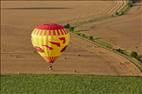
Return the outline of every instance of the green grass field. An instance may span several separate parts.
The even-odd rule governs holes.
[[[18,75],[1,75],[1,94],[142,94],[142,78],[140,77],[122,77],[104,76],[78,75],[57,75],[53,74],[47,75],[35,75],[25,74],[22,74]]]

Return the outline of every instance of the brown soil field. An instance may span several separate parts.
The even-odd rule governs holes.
[[[97,47],[96,45],[86,40],[80,38],[73,34],[71,34],[71,41],[70,45],[65,52],[54,64],[54,71],[48,71],[48,65],[34,50],[31,43],[31,32],[36,25],[46,23],[60,23],[69,22],[72,20],[79,19],[96,15],[97,16],[102,15],[104,11],[108,11],[115,5],[112,5],[117,3],[115,2],[111,2],[107,3],[103,1],[91,1],[89,2],[85,1],[81,2],[75,1],[69,1],[67,2],[63,1],[57,2],[53,2],[49,1],[45,2],[34,1],[30,2],[23,1],[18,2],[18,1],[2,1],[1,18],[1,74],[10,73],[53,73],[82,74],[86,74],[109,75],[113,75],[122,76],[124,75],[139,76],[142,74],[138,68],[132,63],[128,60],[120,56],[102,48]]]
[[[106,2],[100,1],[64,1],[60,2],[54,1],[47,1],[43,2],[37,1],[32,1],[27,3],[27,1],[19,1],[21,2],[15,1],[3,1],[1,5],[2,9],[3,8],[5,9],[1,13],[5,16],[3,17],[2,15],[2,21],[8,24],[13,24],[9,22],[14,22],[14,26],[15,25],[20,25],[20,22],[22,25],[26,24],[31,25],[28,23],[33,23],[32,26],[42,23],[63,23],[68,23],[81,21],[83,19],[87,19],[91,17],[96,17],[103,16],[108,14],[112,14],[113,12],[117,10],[122,6],[123,2],[117,1],[104,1]],[[17,18],[17,22],[16,24],[15,19],[8,20],[9,17],[14,17],[16,12],[16,16],[20,19],[18,20]],[[22,23],[21,18],[26,20]],[[94,11],[96,12],[93,12]]]
[[[139,52],[137,53],[142,54],[142,3],[138,3],[140,4],[136,4],[127,14],[127,15],[122,16],[110,19],[99,23],[94,25],[93,29],[89,30],[89,32],[87,32],[87,33],[100,37],[104,38],[106,40],[112,44],[114,44],[116,46],[127,50]]]

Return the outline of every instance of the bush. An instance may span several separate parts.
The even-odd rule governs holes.
[[[112,46],[110,45],[106,45],[107,48],[112,49]]]
[[[138,53],[134,51],[132,51],[131,54],[131,56],[135,58],[141,62],[142,62],[142,56],[140,55],[138,55]]]
[[[82,34],[82,37],[87,38],[89,37],[84,34]]]
[[[120,49],[117,49],[115,50],[121,53],[123,53],[123,50],[119,48]]]
[[[124,15],[124,12],[120,12],[119,15],[119,16]]]
[[[133,4],[129,4],[129,7],[133,7]]]
[[[132,50],[131,55],[132,57],[137,58],[138,56],[137,52],[133,51]]]
[[[142,64],[142,58],[139,56],[137,56],[136,59],[140,61]]]
[[[82,34],[78,33],[76,34],[80,36]]]
[[[82,37],[85,37],[87,35],[83,34],[82,33]]]
[[[69,29],[70,28],[70,24],[68,24],[64,25],[65,28]]]
[[[119,15],[119,13],[117,12],[114,14]]]
[[[122,53],[120,54],[128,55],[126,51],[122,49],[118,48],[120,49],[115,49],[116,51]]]
[[[89,39],[92,40],[94,39],[93,36],[90,36]]]
[[[128,5],[129,7],[133,7],[133,1],[131,1],[133,0],[129,1]]]
[[[119,16],[124,15],[124,12],[120,11],[122,12],[116,12],[115,14]]]
[[[69,30],[73,32],[74,31],[74,27],[70,27],[70,29]]]

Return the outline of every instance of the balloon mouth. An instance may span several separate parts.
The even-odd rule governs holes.
[[[45,60],[46,61],[50,64],[54,63],[54,62],[58,57],[59,56],[55,56],[53,57],[43,57]]]

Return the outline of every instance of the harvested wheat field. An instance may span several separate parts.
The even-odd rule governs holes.
[[[114,11],[119,10],[121,6],[125,5],[125,2],[111,1],[81,1],[83,2],[77,1],[46,1],[42,2],[36,1],[21,1],[2,1],[1,18],[1,74],[14,73],[14,74],[21,73],[33,73],[42,74],[55,73],[64,74],[62,73],[69,74],[89,74],[106,75],[129,76],[127,75],[134,76],[139,76],[142,74],[140,70],[131,62],[125,58],[121,56],[103,48],[98,47],[93,43],[87,40],[81,38],[74,34],[71,34],[71,41],[70,45],[64,53],[54,64],[54,70],[49,72],[48,65],[34,50],[31,43],[31,32],[36,25],[46,23],[60,23],[58,24],[74,23],[88,19],[92,17],[98,17],[106,15],[112,15]],[[110,39],[114,40],[118,44],[123,47],[123,44],[130,47],[126,41],[131,41],[126,38],[119,37],[126,34],[117,35],[122,32],[123,28],[122,28],[121,32],[117,32],[114,34],[117,39],[117,41],[107,35],[110,34],[111,36],[113,29],[115,33],[115,29],[118,27],[114,24],[120,23],[126,20],[127,16],[131,16],[136,17],[130,21],[135,20],[133,24],[137,23],[140,28],[140,24],[136,22],[136,20],[140,19],[133,14],[134,9],[132,9],[128,15],[110,20],[115,22],[108,24],[107,21],[99,24],[94,27],[89,33],[103,37],[105,39]],[[132,29],[128,28],[132,26],[124,22],[127,28],[131,30]],[[137,37],[134,37],[136,41],[141,40]],[[129,44],[136,44],[133,41]],[[122,24],[118,24],[120,28]],[[106,27],[110,25],[112,27]],[[131,37],[134,34],[130,34]],[[127,40],[122,42],[121,40]],[[110,33],[108,31],[111,29]],[[129,31],[132,32],[134,31]]]
[[[142,53],[142,3],[137,3],[139,4],[135,4],[133,8],[127,13],[127,15],[122,16],[115,18],[104,21],[97,24],[95,24],[95,26],[91,29],[90,29],[88,33],[94,35],[99,36],[97,37],[101,37],[113,44],[124,49],[130,50],[132,51],[136,51],[140,53],[141,55]]]

